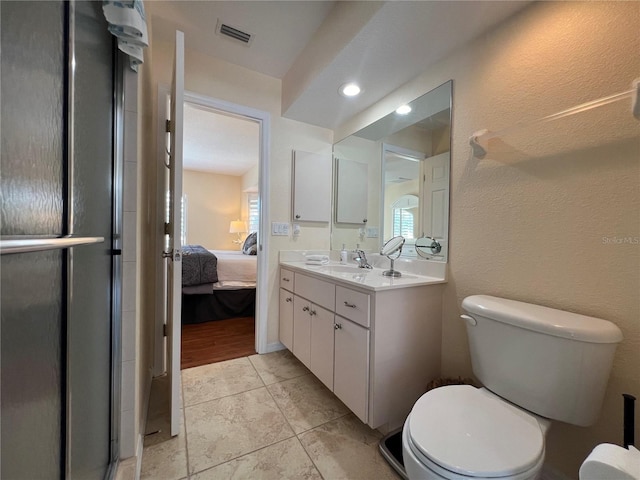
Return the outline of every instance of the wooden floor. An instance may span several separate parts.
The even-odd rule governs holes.
[[[243,318],[236,318],[182,326],[181,369],[189,368],[255,354],[255,320],[253,316]]]

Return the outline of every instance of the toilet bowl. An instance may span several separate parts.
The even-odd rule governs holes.
[[[466,385],[436,388],[421,397],[414,406],[403,427],[403,458],[408,477],[412,479],[455,479],[492,478],[515,480],[535,479],[541,468],[544,460],[544,437],[549,424],[546,420],[517,408],[487,391]]]
[[[616,347],[622,339],[621,331],[609,321],[491,296],[471,296],[463,302],[474,375],[486,386],[482,388],[465,385],[446,386],[431,390],[417,400],[405,422],[402,437],[403,460],[409,480],[446,480],[478,479],[525,480],[538,478],[545,458],[545,436],[552,419],[587,427],[597,420]]]

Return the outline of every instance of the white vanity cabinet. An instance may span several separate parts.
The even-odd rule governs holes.
[[[279,340],[288,350],[293,351],[293,325],[294,303],[293,286],[294,276],[293,272],[281,268],[280,275],[279,320]]]
[[[293,346],[292,353],[320,379],[329,389],[333,390],[334,364],[333,360],[334,344],[334,320],[335,286],[331,283],[296,273],[294,277],[295,289],[293,315]]]
[[[333,390],[334,376],[334,313],[314,304],[310,304],[309,318],[311,319],[309,336],[310,340],[309,347],[309,362],[308,367],[329,389]]]
[[[333,391],[343,402],[350,409],[364,422],[368,422],[369,361],[369,330],[341,317],[336,315],[335,322],[334,385]]]
[[[365,423],[374,428],[388,431],[401,426],[416,400],[425,392],[426,385],[440,375],[440,362],[442,319],[442,284],[412,286],[404,288],[373,290],[351,284],[320,273],[302,273],[296,269],[281,268],[281,289],[280,340],[290,350]],[[292,336],[292,347],[286,344]],[[285,301],[292,295],[294,301]],[[289,312],[293,302],[293,313]]]

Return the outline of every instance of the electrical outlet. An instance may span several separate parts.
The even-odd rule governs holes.
[[[366,237],[369,238],[378,238],[379,234],[378,227],[366,227]]]
[[[289,223],[279,222],[272,222],[272,236],[288,236],[289,234]]]

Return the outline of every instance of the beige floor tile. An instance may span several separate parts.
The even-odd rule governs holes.
[[[391,468],[380,454],[378,448],[378,443],[381,437],[380,433],[371,429],[351,414],[320,426],[299,436],[301,443],[324,478],[334,480],[346,479],[353,480],[368,480],[372,479],[381,480],[396,480],[400,478]]]
[[[198,472],[293,436],[293,432],[267,390],[262,388],[198,404],[185,409],[190,473]]]
[[[189,406],[199,403],[235,394],[262,387],[263,383],[250,361],[245,357],[237,359],[187,369],[182,371],[183,390],[185,406]]]
[[[350,412],[343,403],[313,375],[309,374],[304,376],[274,384],[267,387],[295,432],[298,434],[344,415]]]
[[[290,351],[285,349],[267,354],[248,356],[249,359],[266,385],[267,385],[294,378],[310,373],[308,369],[298,360],[296,359]]]
[[[164,435],[164,441],[156,444],[158,436],[155,440],[151,440],[147,446],[147,437],[143,451],[141,471],[141,480],[147,479],[162,480],[176,480],[181,479],[187,476],[187,456],[185,439],[186,435],[184,425],[181,423],[181,430],[179,436],[167,439]]]
[[[322,478],[297,439],[294,437],[264,448],[255,452],[245,455],[213,468],[199,473],[191,477],[192,480],[242,480],[246,479],[277,480],[321,480]]]

